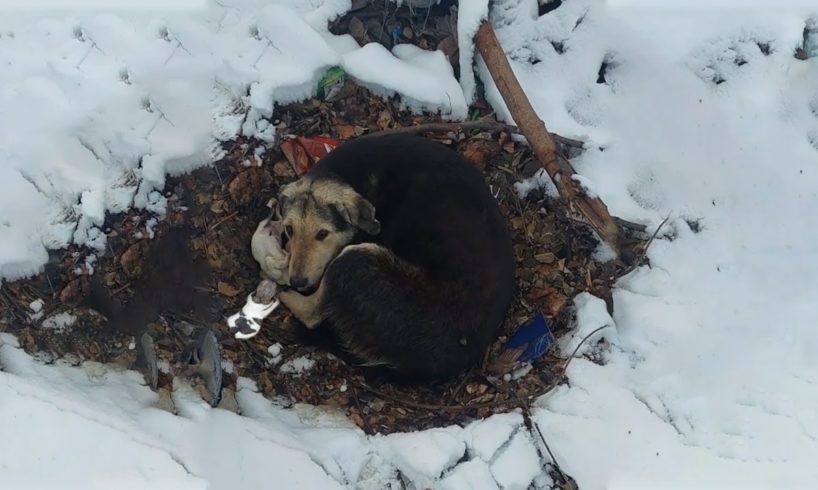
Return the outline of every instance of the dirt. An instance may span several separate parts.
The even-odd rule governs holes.
[[[534,362],[532,369],[518,378],[507,376],[520,366],[502,362],[503,345],[519,326],[529,321],[537,311],[543,311],[557,338],[572,329],[572,298],[584,290],[603,298],[612,309],[611,286],[627,265],[617,262],[601,263],[592,258],[598,242],[586,226],[572,219],[564,205],[537,190],[520,200],[512,185],[540,168],[525,146],[514,142],[506,131],[472,133],[438,133],[427,135],[460,151],[484,172],[513,233],[519,292],[499,337],[482,364],[450,380],[417,386],[397,382],[384,373],[346,363],[344,355],[320,332],[308,332],[282,307],[265,320],[261,334],[245,342],[228,335],[225,318],[238,311],[259,280],[259,267],[250,254],[250,237],[258,222],[268,214],[267,202],[281,185],[296,179],[296,172],[276,145],[255,156],[259,141],[242,139],[226,144],[224,158],[182,177],[169,178],[164,192],[168,200],[168,212],[150,234],[145,223],[153,216],[139,209],[108,217],[103,228],[109,241],[90,275],[84,259],[93,251],[74,246],[55,252],[42,275],[8,284],[0,290],[0,330],[15,333],[24,349],[47,363],[60,359],[77,363],[89,360],[145,370],[145,361],[137,354],[140,335],[146,332],[153,338],[159,364],[165,366],[156,387],[167,396],[174,376],[183,374],[195,335],[191,326],[213,328],[227,366],[222,381],[226,400],[235,390],[238,375],[255,381],[260,391],[279,404],[307,403],[337,408],[367,432],[389,433],[459,423],[514,408],[522,400],[559,382],[561,360],[553,350]],[[315,99],[276,109],[278,135],[322,136],[343,140],[374,131],[438,121],[435,117],[413,115],[400,110],[396,101],[378,98],[348,81],[332,103]],[[298,374],[279,369],[285,363],[305,356],[315,361],[312,368]],[[77,320],[66,328],[49,328],[48,319],[59,313],[71,313]],[[477,104],[473,117],[493,120],[484,105]],[[39,298],[45,301],[40,315],[32,315],[30,303]],[[267,349],[276,342],[282,346],[275,360]]]

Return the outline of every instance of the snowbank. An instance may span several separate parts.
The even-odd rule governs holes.
[[[808,460],[818,449],[816,399],[818,331],[814,328],[818,313],[818,167],[818,147],[810,137],[818,127],[818,113],[812,109],[818,98],[818,63],[794,59],[810,12],[793,6],[724,11],[703,5],[676,4],[674,14],[639,3],[571,1],[541,19],[501,17],[527,3],[511,1],[497,6],[498,34],[505,48],[518,59],[512,64],[539,113],[555,132],[589,139],[589,150],[574,162],[615,215],[656,226],[670,213],[668,227],[649,249],[653,268],[637,270],[622,280],[614,294],[614,316],[609,318],[600,299],[578,298],[580,333],[607,324],[615,325],[598,333],[612,343],[605,367],[580,359],[570,364],[569,384],[542,401],[536,417],[560,464],[584,488],[806,488],[818,478],[818,471]],[[505,108],[482,70],[496,109]],[[532,66],[526,61],[532,56],[542,61]],[[571,338],[565,349],[575,346],[578,338]]]
[[[471,488],[462,482],[482,480],[490,464],[492,474],[519,483],[540,474],[542,465],[533,445],[509,441],[513,434],[521,434],[522,417],[497,416],[465,428],[440,429],[413,434],[367,437],[341,415],[311,407],[279,408],[261,395],[250,380],[241,379],[236,397],[242,415],[211,407],[189,388],[180,385],[172,396],[179,415],[156,408],[157,398],[139,374],[93,363],[73,366],[61,361],[47,367],[24,354],[13,337],[0,333],[0,420],[4,420],[2,435],[7,443],[0,445],[0,475],[5,490],[36,488],[90,488],[257,489],[275,482],[276,488],[356,488],[377,490],[398,484],[398,470],[411,480],[436,486],[445,480],[447,488]],[[486,434],[499,431],[495,451],[466,454],[468,431]]]
[[[219,143],[243,134],[272,142],[276,132],[270,121],[275,106],[314,96],[319,78],[332,66],[340,66],[382,95],[400,92],[408,109],[439,111],[447,118],[463,118],[468,113],[464,95],[442,53],[421,52],[411,46],[397,46],[393,54],[375,45],[359,48],[350,37],[329,34],[326,23],[349,9],[349,0],[330,0],[313,2],[240,0],[171,2],[173,8],[163,8],[167,2],[121,2],[103,7],[95,0],[60,2],[61,10],[53,10],[55,2],[42,0],[32,3],[2,2],[0,21],[0,109],[0,279],[14,279],[37,273],[48,259],[47,251],[73,242],[103,250],[106,238],[100,229],[106,215],[136,206],[162,215],[166,202],[160,191],[168,174],[178,174],[207,164],[220,155]]]

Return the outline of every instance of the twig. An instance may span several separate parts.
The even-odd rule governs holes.
[[[563,485],[568,482],[568,478],[562,470],[537,423],[531,418],[530,408],[526,406],[527,407],[523,407],[523,413],[524,421],[530,432],[532,427],[535,429],[552,462],[554,467],[562,480]]]
[[[404,405],[412,408],[429,410],[446,411],[461,411],[471,409],[491,408],[492,407],[505,404],[511,407],[515,407],[519,406],[520,398],[513,398],[506,401],[509,403],[494,401],[470,405],[427,404],[413,401],[399,396],[389,394],[376,389],[362,382],[358,382],[359,387],[383,399]]]
[[[452,392],[449,398],[449,403],[454,402],[456,397],[463,388],[468,380],[471,376],[475,367],[473,366],[468,369],[468,370],[464,375],[462,379]]]
[[[225,222],[235,217],[239,214],[238,211],[234,211],[221,219],[208,228],[207,232],[211,232],[214,230],[219,226]]]
[[[461,122],[448,122],[428,123],[405,127],[386,129],[368,135],[374,136],[394,134],[414,134],[432,132],[467,131],[473,130],[492,131],[498,131],[505,130],[515,134],[522,134],[521,130],[516,126],[499,122],[487,121],[465,121]],[[564,137],[555,133],[549,133],[551,137],[563,146],[580,149],[584,147],[584,143],[578,140]]]
[[[646,231],[647,227],[645,225],[628,221],[618,217],[614,217],[614,219],[618,224],[624,228],[630,229],[638,232],[642,232]]]
[[[659,232],[667,222],[670,217],[669,213],[666,218],[661,222],[652,235],[646,243],[642,249],[640,256],[640,262],[645,258],[648,249],[652,242],[657,236]]]
[[[350,386],[352,391],[353,399],[356,406],[367,431],[368,434],[375,434],[375,432],[364,413],[354,384]]]
[[[611,325],[604,325],[595,329],[584,337],[576,347],[572,353],[571,356],[566,359],[562,367],[562,373],[565,373],[570,363],[575,357],[577,353],[583,344],[595,334],[600,331],[604,329],[609,327]]]

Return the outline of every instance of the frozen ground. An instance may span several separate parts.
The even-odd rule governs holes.
[[[491,19],[533,104],[552,130],[591,142],[574,164],[615,215],[656,226],[670,213],[669,224],[649,251],[653,266],[623,279],[616,291],[613,319],[593,296],[578,297],[580,334],[605,323],[611,346],[604,367],[581,359],[570,364],[570,384],[539,401],[535,417],[561,466],[584,488],[808,488],[818,481],[818,360],[818,143],[818,32],[810,39],[813,59],[798,61],[792,55],[818,10],[811,2],[721,2],[664,2],[572,0],[538,20],[535,0],[496,1]],[[212,159],[215,141],[243,133],[269,139],[275,136],[264,120],[273,104],[309,96],[324,69],[338,63],[371,87],[404,93],[414,107],[438,107],[447,117],[462,117],[474,86],[467,78],[459,86],[438,56],[401,48],[394,55],[327,34],[325,21],[348,7],[344,0],[226,1],[217,2],[141,3],[139,9],[98,10],[107,2],[58,2],[64,10],[54,14],[54,2],[2,2],[0,18],[0,277],[11,279],[36,272],[46,260],[46,249],[74,241],[104,247],[97,228],[105,213],[135,205],[163,211],[160,188],[167,173],[184,171]],[[500,415],[471,427],[367,438],[347,422],[309,408],[279,410],[245,383],[238,397],[244,416],[208,408],[182,385],[176,392],[179,416],[151,408],[154,396],[137,375],[98,366],[45,366],[31,360],[6,335],[0,341],[0,475],[6,488],[255,488],[272,481],[282,488],[383,487],[400,473],[418,484],[452,488],[526,488],[530,482],[547,487],[537,452],[518,415]],[[483,10],[484,2],[462,2],[470,14],[459,20],[462,38]],[[478,77],[488,85],[489,99],[502,114],[503,106],[478,60]]]

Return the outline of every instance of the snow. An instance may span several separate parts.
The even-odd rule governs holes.
[[[38,298],[30,303],[29,306],[33,313],[35,314],[40,313],[44,305],[44,301],[42,299]]]
[[[793,58],[809,12],[792,8],[723,14],[698,6],[695,12],[677,3],[672,17],[660,9],[569,1],[548,16],[520,29],[526,18],[498,31],[506,50],[538,50],[544,62],[530,67],[516,61],[513,65],[551,131],[589,138],[589,150],[573,162],[616,216],[646,223],[651,231],[669,213],[668,236],[655,240],[648,253],[653,267],[636,270],[614,290],[614,315],[610,319],[601,300],[578,296],[578,329],[562,348],[567,355],[583,335],[602,325],[612,325],[596,334],[611,343],[604,367],[579,358],[568,367],[569,384],[541,401],[536,417],[560,464],[584,488],[804,488],[818,476],[807,455],[816,453],[814,384],[818,381],[818,366],[809,355],[818,345],[815,329],[818,261],[816,205],[816,151],[807,138],[818,122],[808,107],[817,98],[818,65]],[[549,47],[527,45],[526,33],[560,38],[567,45],[565,54],[548,53]],[[611,55],[606,84],[596,84],[599,63]],[[773,51],[766,56],[756,43],[769,43]],[[703,229],[696,234],[687,221],[698,221]],[[714,74],[725,80],[716,85]]]
[[[438,108],[442,108],[440,112],[444,119],[464,119],[467,115],[468,109],[463,92],[454,76],[452,68],[444,54],[440,51],[430,52],[409,44],[396,45],[391,53],[380,44],[371,43],[342,57],[342,65],[347,73],[378,95],[387,96],[394,94],[394,89],[386,89],[382,87],[399,87],[403,105],[414,111],[433,111]],[[407,84],[408,79],[413,83]]]
[[[497,484],[492,475],[488,464],[480,460],[472,460],[458,466],[453,470],[441,481],[440,486],[441,490],[498,490],[501,488]]]
[[[520,426],[523,420],[521,415],[514,413],[500,414],[493,417],[494,422],[490,425],[479,423],[473,423],[466,427],[466,439],[470,453],[485,461],[491,461],[494,456],[503,444],[510,440],[516,428]]]
[[[276,343],[270,345],[267,350],[270,355],[274,358],[276,358],[280,356],[282,348],[282,346],[280,343],[276,342]]]
[[[473,39],[480,25],[488,16],[489,11],[488,0],[471,0],[458,3],[457,24],[458,42],[459,52],[460,82],[466,102],[471,104],[476,94],[476,81],[474,73],[474,64],[475,52]]]
[[[566,353],[572,353],[579,347],[578,356],[592,350],[594,344],[603,337],[616,339],[616,330],[608,327],[615,327],[614,322],[607,310],[606,304],[603,300],[583,291],[573,299],[577,314],[576,327],[571,333],[560,340],[561,350]],[[580,344],[587,336],[587,338],[580,348]]]
[[[306,356],[302,356],[287,361],[280,366],[279,370],[284,373],[288,373],[298,376],[313,368],[316,361]],[[273,356],[274,363],[277,356]]]
[[[77,319],[75,316],[67,312],[60,312],[44,319],[40,325],[41,328],[54,331],[57,333],[62,333],[68,328],[74,325]]]
[[[392,434],[381,439],[383,450],[386,454],[390,455],[396,466],[413,481],[421,483],[429,482],[441,475],[444,470],[453,466],[464,454],[466,447],[460,436],[460,430],[455,427],[445,429],[432,429],[420,432],[400,434]]]
[[[241,415],[225,410],[211,408],[191,387],[177,386],[172,396],[179,416],[157,408],[158,395],[152,392],[138,373],[90,362],[77,366],[61,361],[45,366],[24,353],[12,336],[0,333],[0,419],[6,421],[4,438],[17,442],[0,446],[0,457],[4,488],[96,488],[118,484],[128,488],[253,489],[276,482],[276,488],[346,488],[379,489],[398,484],[397,470],[416,473],[417,480],[456,489],[455,483],[483,478],[492,459],[468,458],[460,462],[466,448],[464,430],[456,427],[415,433],[367,437],[341,415],[323,408],[298,405],[290,409],[279,408],[259,393],[253,382],[240,377],[236,397]],[[510,425],[507,415],[473,423],[482,432]],[[45,461],[50,472],[37,471]]]
[[[573,160],[581,182],[621,217],[655,229],[667,215],[671,217],[647,253],[651,263],[620,280],[613,293],[614,311],[610,316],[602,300],[586,294],[574,298],[578,325],[559,345],[565,357],[593,330],[605,326],[584,344],[567,370],[568,382],[537,402],[534,417],[562,469],[584,488],[808,488],[818,477],[813,455],[818,453],[818,331],[818,166],[818,58],[801,61],[792,56],[807,35],[807,52],[816,56],[818,7],[811,1],[648,2],[643,0],[571,0],[539,19],[536,0],[496,0],[489,17],[523,87],[550,130],[586,142],[586,152]],[[351,6],[349,0],[245,0],[145,2],[7,0],[0,7],[0,264],[0,279],[10,280],[42,271],[49,250],[74,242],[104,251],[103,221],[108,214],[139,206],[153,213],[144,229],[150,236],[168,204],[160,191],[167,177],[206,164],[219,155],[217,143],[242,134],[274,142],[273,107],[311,95],[324,71],[334,65],[383,94],[400,93],[408,108],[438,110],[446,118],[464,118],[475,89],[469,40],[488,10],[486,0],[459,2],[460,78],[458,83],[441,53],[422,52],[410,46],[359,48],[349,36],[330,35],[325,25]],[[158,401],[139,374],[90,363],[72,366],[68,358],[47,365],[24,354],[11,336],[0,335],[0,415],[9,445],[0,445],[0,475],[6,488],[257,488],[275,481],[280,488],[384,488],[406,479],[437,488],[523,488],[549,485],[537,441],[514,412],[467,425],[368,438],[340,414],[304,405],[285,409],[264,398],[249,380],[240,379],[236,398],[242,415],[210,407],[179,378],[172,396],[179,416],[154,407]],[[512,120],[479,55],[473,68],[499,118]],[[42,328],[69,329],[74,317],[63,311],[44,319]],[[543,172],[515,187],[522,194],[540,186],[555,191]],[[35,317],[48,310],[45,302],[30,305]],[[294,372],[321,359],[303,358]],[[596,83],[604,60],[604,83]]]
[[[542,470],[537,450],[528,434],[518,430],[508,444],[508,446],[496,460],[490,465],[490,471],[501,488],[520,490],[528,489],[529,485]]]

